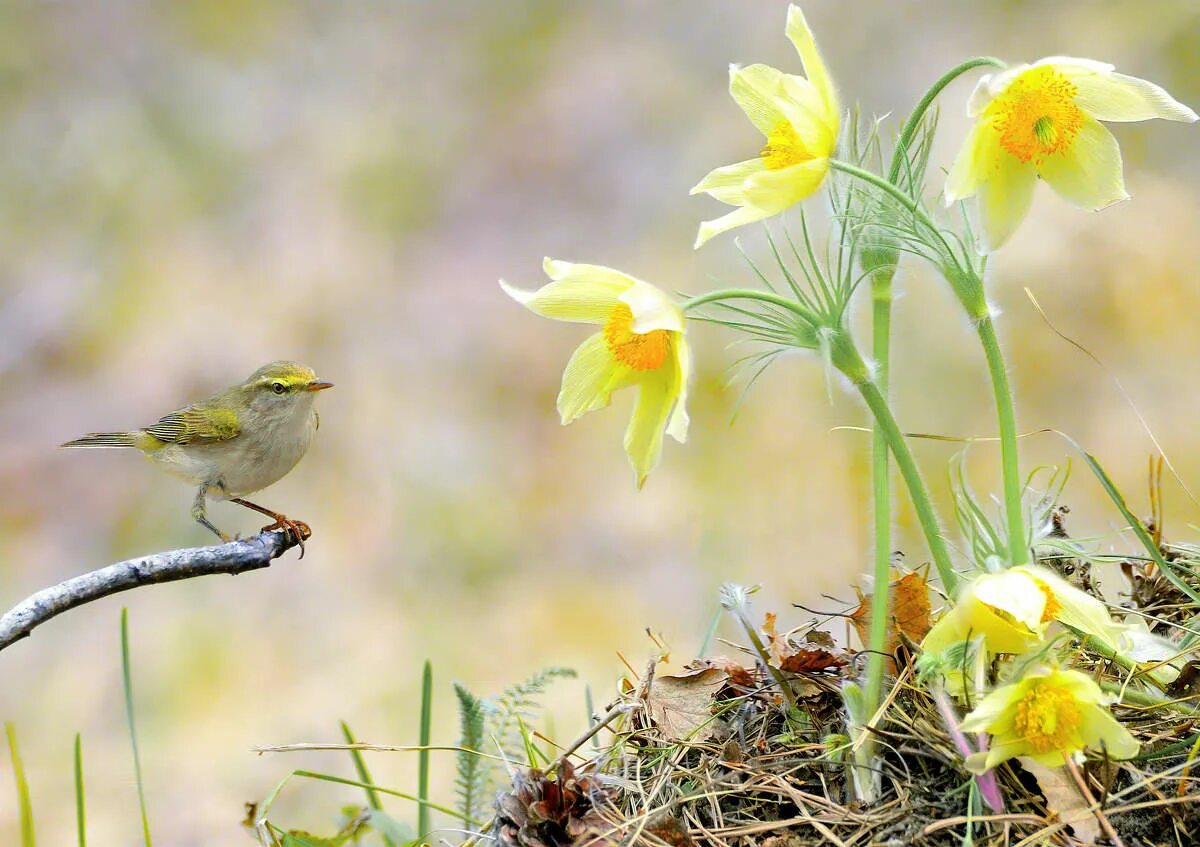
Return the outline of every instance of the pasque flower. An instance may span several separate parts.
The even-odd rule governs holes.
[[[714,236],[730,229],[771,217],[817,191],[827,173],[839,132],[839,106],[831,79],[800,8],[792,4],[788,10],[786,33],[799,53],[807,78],[787,74],[763,64],[730,67],[730,94],[767,141],[757,158],[714,169],[690,193],[706,193],[725,203],[740,207],[720,218],[702,223],[694,246],[698,248]]]
[[[946,611],[925,637],[921,649],[933,653],[941,652],[953,644],[982,636],[987,654],[1024,652],[1037,644],[1050,624],[1057,621],[1098,639],[1110,648],[1119,649],[1125,645],[1128,626],[1114,622],[1104,604],[1094,597],[1076,588],[1048,569],[1037,565],[1024,565],[981,575],[963,586],[954,605]]]
[[[637,386],[640,392],[625,437],[625,448],[635,472],[639,489],[660,458],[664,430],[680,443],[686,441],[689,420],[686,410],[687,389],[691,365],[683,312],[665,293],[653,285],[604,266],[557,261],[546,258],[543,268],[552,281],[533,293],[517,289],[501,281],[502,290],[534,312],[558,320],[595,324],[602,326],[576,349],[565,368],[557,404],[563,425],[569,424],[584,414],[608,406],[612,392],[628,386]]]
[[[1197,121],[1197,115],[1152,82],[1114,72],[1114,65],[1081,58],[1052,57],[982,77],[970,99],[967,113],[977,119],[953,165],[944,192],[947,205],[977,194],[985,246],[996,250],[1011,236],[1029,209],[1038,177],[1046,181],[1059,195],[1076,205],[1093,211],[1126,198],[1120,150],[1115,139],[1099,121],[1129,122],[1158,118],[1187,122]]]
[[[1127,759],[1139,753],[1139,743],[1112,715],[1107,707],[1109,700],[1093,680],[1081,672],[1050,667],[1039,667],[1026,672],[1016,681],[998,687],[986,696],[961,722],[963,732],[987,732],[993,736],[988,751],[967,758],[968,767],[978,772],[987,770],[1012,757],[1029,756],[1045,766],[1059,766],[1085,749],[1099,750],[1116,759]]]

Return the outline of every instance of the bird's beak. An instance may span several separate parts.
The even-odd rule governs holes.
[[[321,391],[333,387],[333,383],[324,381],[314,381],[307,384],[306,390],[311,391]]]

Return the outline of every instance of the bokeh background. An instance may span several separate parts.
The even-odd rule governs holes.
[[[693,254],[695,225],[725,208],[686,192],[710,167],[752,156],[762,142],[726,94],[726,63],[761,61],[798,72],[780,2],[318,2],[50,3],[9,0],[0,12],[0,607],[71,575],[135,554],[211,541],[187,515],[192,492],[130,454],[58,452],[55,444],[85,431],[142,425],[279,357],[307,361],[338,387],[320,398],[323,428],[306,461],[259,500],[310,522],[316,531],[303,562],[290,555],[267,571],[145,589],[71,612],[0,655],[0,716],[17,724],[43,843],[71,841],[71,739],[83,733],[92,840],[132,845],[141,836],[120,686],[118,612],[129,606],[137,704],[152,828],[163,845],[241,844],[242,802],[260,799],[291,766],[351,773],[341,754],[254,756],[253,745],[337,739],[339,718],[369,742],[414,743],[421,661],[434,661],[437,741],[457,738],[451,678],[485,695],[550,664],[580,671],[549,698],[556,734],[569,739],[583,727],[585,681],[602,704],[623,671],[618,650],[639,667],[655,648],[643,630],[660,632],[680,662],[697,650],[723,580],[765,584],[757,607],[802,622],[791,601],[832,607],[868,567],[866,438],[835,427],[864,423],[863,411],[808,358],[785,358],[766,374],[730,426],[741,384],[729,385],[729,334],[697,326],[692,440],[667,444],[664,463],[638,494],[620,445],[631,397],[564,430],[553,411],[559,373],[582,328],[538,320],[501,295],[495,279],[539,286],[542,255],[609,264],[689,294],[748,277],[728,236]],[[1200,486],[1197,237],[1200,227],[1200,128],[1158,122],[1117,126],[1132,201],[1095,215],[1077,212],[1041,188],[1029,221],[989,270],[1025,429],[1059,427],[1094,449],[1143,513],[1148,440],[1111,381],[1121,378],[1186,479]],[[1200,6],[1193,2],[812,1],[805,8],[845,99],[869,113],[903,115],[932,79],[965,57],[991,53],[1015,62],[1060,53],[1107,59],[1200,107]],[[903,271],[897,326],[897,414],[907,429],[963,435],[992,433],[990,395],[973,338],[944,286],[916,265]],[[282,822],[323,830],[357,791],[296,783],[278,805]],[[1110,537],[1119,520],[1085,471],[1067,489],[1074,533]],[[945,168],[966,128],[967,80],[949,89],[934,165]],[[1055,337],[1028,304],[1021,287],[1030,286],[1059,326],[1105,359],[1107,373]],[[0,843],[17,840],[15,795],[6,749],[0,752]],[[415,762],[398,753],[370,760],[379,783],[411,791]],[[915,446],[942,504],[951,445],[922,442]],[[1167,483],[1167,533],[1186,539],[1198,507]],[[1027,465],[1064,461],[1066,445],[1045,434],[1023,442]],[[971,468],[981,492],[996,488],[992,448],[974,449]],[[235,506],[214,506],[217,524],[246,533],[261,522]],[[903,512],[898,541],[919,564],[923,548]],[[450,761],[435,757],[436,786],[449,799]],[[761,232],[745,233],[748,250],[762,250]]]

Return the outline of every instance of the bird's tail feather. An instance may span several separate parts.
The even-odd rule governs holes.
[[[59,446],[66,448],[124,448],[136,446],[135,433],[125,432],[104,432],[100,433],[90,433],[78,438],[64,443]]]

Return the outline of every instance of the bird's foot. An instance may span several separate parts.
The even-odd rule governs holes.
[[[292,536],[300,549],[300,559],[304,557],[305,549],[304,542],[313,535],[310,527],[304,522],[290,519],[281,514],[275,514],[275,522],[262,528],[263,532],[282,530],[287,534]]]

